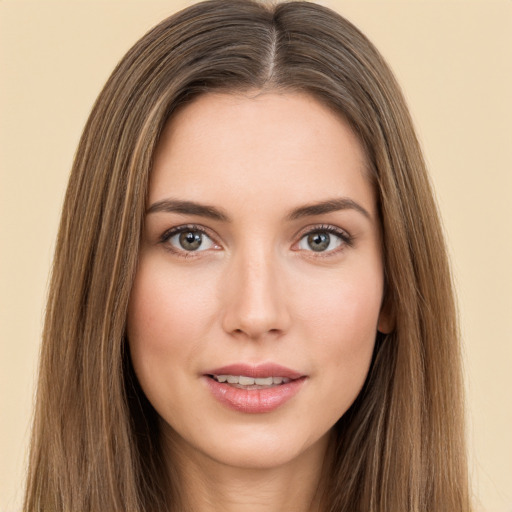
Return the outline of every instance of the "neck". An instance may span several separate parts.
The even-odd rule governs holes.
[[[322,469],[329,441],[328,435],[294,459],[282,465],[255,468],[231,466],[215,460],[183,443],[177,443],[172,439],[176,434],[166,435],[166,446],[171,474],[176,475],[181,504],[178,510],[200,512],[281,512],[286,509],[296,512],[320,512],[322,508],[322,484],[323,478]]]

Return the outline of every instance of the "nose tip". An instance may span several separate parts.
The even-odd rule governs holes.
[[[241,303],[237,306],[237,311],[233,311],[231,315],[227,315],[226,330],[234,335],[241,337],[246,337],[252,339],[259,339],[266,336],[271,335],[277,336],[285,330],[283,323],[276,312],[273,306],[268,303],[263,306],[258,307],[252,302],[251,306],[247,307],[247,301],[245,304]]]
[[[278,270],[273,262],[266,259],[257,263],[253,262],[241,262],[236,269],[231,271],[229,282],[224,293],[226,300],[226,306],[223,321],[223,327],[226,332],[237,337],[244,337],[255,340],[265,337],[278,337],[289,328],[290,318],[283,288]]]

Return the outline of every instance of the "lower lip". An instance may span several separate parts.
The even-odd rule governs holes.
[[[287,383],[265,389],[244,389],[232,387],[228,384],[219,382],[210,377],[205,377],[208,387],[215,398],[224,405],[239,412],[254,414],[258,414],[270,412],[275,410],[284,404],[298,393],[307,377],[303,377],[291,381]]]

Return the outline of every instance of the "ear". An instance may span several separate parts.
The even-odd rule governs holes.
[[[390,300],[389,295],[386,295],[383,300],[378,320],[377,329],[380,332],[384,334],[388,334],[392,332],[395,328],[395,316],[392,305],[392,301]]]

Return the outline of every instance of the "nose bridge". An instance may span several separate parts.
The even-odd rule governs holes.
[[[251,244],[239,250],[233,257],[229,270],[229,284],[226,291],[227,301],[224,322],[224,327],[227,332],[243,334],[251,338],[258,338],[268,333],[279,333],[287,329],[289,317],[282,286],[282,273],[279,262],[274,250],[270,247],[259,244]]]

